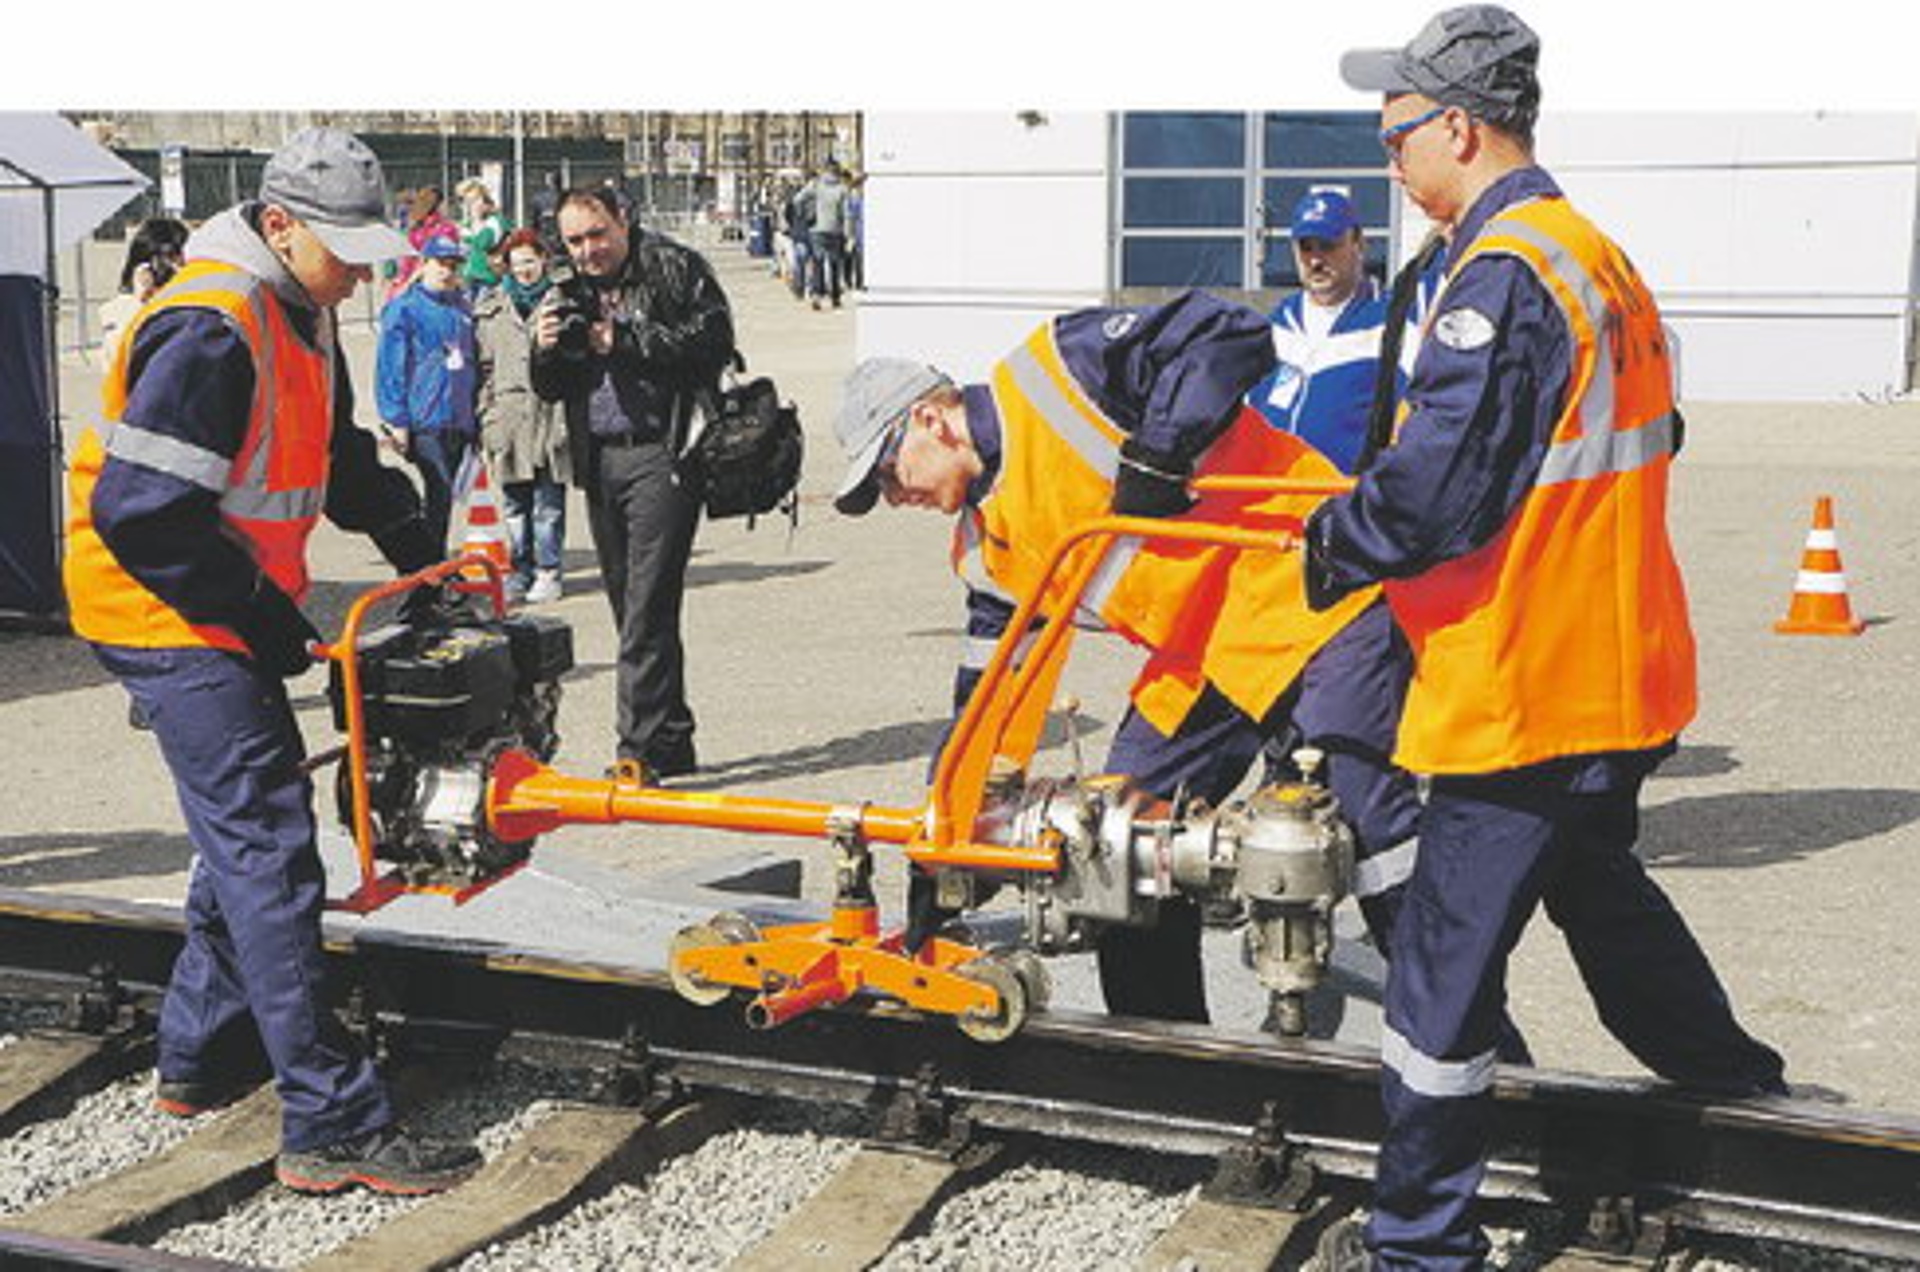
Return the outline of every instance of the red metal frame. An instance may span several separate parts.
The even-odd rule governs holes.
[[[344,745],[353,818],[350,828],[355,845],[360,884],[345,898],[328,902],[328,909],[366,915],[411,891],[447,895],[460,905],[514,872],[509,870],[474,885],[412,885],[391,872],[381,876],[376,858],[367,774],[365,707],[361,690],[359,638],[369,610],[379,602],[430,585],[444,585],[460,592],[490,597],[496,617],[507,616],[501,569],[493,560],[476,553],[445,561],[373,588],[356,599],[346,615],[338,642],[316,649],[318,656],[340,663],[347,735]],[[476,570],[484,572],[484,579],[473,577]]]

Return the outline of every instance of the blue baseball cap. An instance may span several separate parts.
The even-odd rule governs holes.
[[[1361,224],[1348,198],[1335,190],[1314,190],[1302,197],[1294,207],[1290,228],[1295,241],[1306,238],[1336,240]]]
[[[426,238],[418,251],[419,255],[426,258],[459,259],[466,255],[465,250],[458,240],[450,235],[435,233]]]

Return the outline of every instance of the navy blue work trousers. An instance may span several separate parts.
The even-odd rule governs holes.
[[[96,657],[121,681],[149,720],[173,778],[194,852],[186,901],[186,936],[160,1011],[157,1069],[163,1081],[219,1080],[218,1059],[251,1024],[271,1063],[283,1109],[282,1138],[287,1150],[302,1151],[381,1128],[394,1118],[383,1084],[327,1006],[322,986],[321,923],[326,881],[317,849],[311,782],[298,768],[305,751],[282,682],[236,654],[210,649],[137,649],[96,644]]]
[[[1149,794],[1165,800],[1181,790],[1215,805],[1229,797],[1265,749],[1282,757],[1303,744],[1324,750],[1327,764],[1319,776],[1336,797],[1356,837],[1359,903],[1380,948],[1386,950],[1401,885],[1411,871],[1420,806],[1416,779],[1390,761],[1411,666],[1409,652],[1383,601],[1363,611],[1309,660],[1301,674],[1264,719],[1256,722],[1209,685],[1173,735],[1164,735],[1131,709],[1116,730],[1105,771],[1125,775]],[[1104,994],[1110,1011],[1186,1020],[1207,1019],[1199,946],[1201,927],[1195,907],[1186,901],[1163,902],[1161,921],[1152,928],[1109,928],[1097,947]]]
[[[1386,990],[1382,1090],[1388,1128],[1378,1161],[1375,1207],[1365,1233],[1379,1268],[1464,1269],[1480,1267],[1488,1246],[1470,1211],[1482,1176],[1492,1107],[1491,1084],[1504,1013],[1507,958],[1538,905],[1561,930],[1604,1024],[1643,1064],[1666,1079],[1705,1090],[1740,1096],[1783,1091],[1781,1057],[1738,1026],[1721,983],[1681,917],[1635,856],[1641,776],[1621,777],[1609,789],[1578,791],[1559,764],[1492,775],[1433,778],[1421,820],[1418,853],[1394,936]]]

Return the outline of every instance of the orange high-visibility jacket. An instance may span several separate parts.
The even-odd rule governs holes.
[[[1669,360],[1655,303],[1625,254],[1561,198],[1523,202],[1494,218],[1463,255],[1455,270],[1487,253],[1507,253],[1529,266],[1564,313],[1574,342],[1567,397],[1533,487],[1502,532],[1489,544],[1417,576],[1384,585],[1396,618],[1413,647],[1416,668],[1400,730],[1396,760],[1409,770],[1433,773],[1490,773],[1558,757],[1651,747],[1672,739],[1696,711],[1695,652],[1684,588],[1667,532],[1666,510],[1675,421]]]
[[[1308,611],[1302,600],[1302,561],[1298,551],[1243,551],[1125,538],[1113,543],[1073,618],[1083,626],[1113,629],[1153,652],[1132,691],[1135,704],[1157,729],[1172,733],[1208,682],[1255,720],[1264,715],[1313,653],[1376,596],[1367,588],[1321,614]],[[1052,547],[1071,529],[1108,512],[1125,431],[1107,418],[1065,365],[1048,322],[994,368],[989,384],[1003,429],[1003,459],[991,494],[977,507],[965,508],[955,528],[954,567],[971,586],[1015,603],[1033,592]],[[1273,429],[1252,409],[1244,409],[1198,463],[1197,474],[1262,474],[1308,478],[1338,477],[1337,468],[1297,438]],[[1321,497],[1208,493],[1184,519],[1293,532]]]
[[[126,572],[94,527],[92,504],[95,485],[108,456],[172,474],[218,494],[224,529],[249,551],[267,577],[298,602],[309,588],[305,546],[322,510],[330,456],[333,357],[321,323],[322,347],[313,349],[298,339],[270,286],[242,270],[213,260],[190,262],[139,314],[120,343],[103,385],[104,429],[85,431],[71,465],[65,583],[74,631],[90,641],[139,648],[213,647],[245,652],[243,640],[224,626],[192,623]],[[252,353],[256,386],[246,437],[233,459],[124,423],[128,359],[141,325],[166,309],[189,306],[219,310],[242,332]]]

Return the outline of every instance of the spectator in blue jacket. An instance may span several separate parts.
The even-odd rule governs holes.
[[[1302,289],[1284,299],[1271,313],[1278,366],[1249,396],[1249,401],[1278,428],[1297,434],[1346,472],[1353,473],[1365,441],[1388,298],[1365,271],[1363,230],[1349,198],[1335,189],[1315,189],[1303,196],[1294,208],[1288,229]],[[1405,353],[1412,354],[1414,342],[1407,342]]]
[[[435,543],[446,552],[456,475],[475,438],[476,354],[473,316],[461,281],[465,252],[456,239],[436,236],[422,244],[422,264],[413,284],[400,291],[382,311],[376,375],[376,404],[390,441],[418,469],[424,489],[425,517]]]

